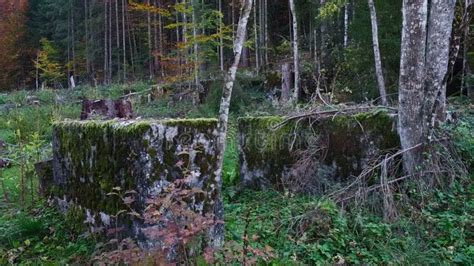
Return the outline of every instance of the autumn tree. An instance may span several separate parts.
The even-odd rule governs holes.
[[[45,38],[42,38],[40,42],[41,44],[41,49],[38,53],[37,59],[35,62],[35,67],[39,70],[39,74],[44,85],[52,84],[55,86],[65,77],[65,73],[63,72],[63,68],[59,62],[58,58],[59,54],[53,43]]]
[[[24,0],[4,0],[0,2],[0,59],[0,89],[12,89],[22,86],[21,81],[24,81],[28,68],[28,64],[27,59],[30,52],[25,44],[26,40],[26,14],[28,10],[28,1]]]

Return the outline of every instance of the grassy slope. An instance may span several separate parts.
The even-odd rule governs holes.
[[[388,224],[369,212],[342,213],[331,202],[319,199],[281,194],[273,191],[257,192],[248,191],[237,195],[231,185],[236,183],[236,167],[238,162],[235,125],[231,129],[224,169],[227,187],[225,191],[226,235],[227,242],[242,247],[244,233],[252,237],[251,246],[258,248],[271,247],[276,255],[274,262],[278,264],[319,263],[323,262],[374,263],[387,263],[393,261],[400,263],[420,263],[427,264],[441,261],[468,264],[474,260],[473,232],[474,196],[473,176],[457,181],[453,186],[442,191],[436,191],[430,197],[428,206],[421,209],[407,206],[397,223]],[[63,217],[43,202],[27,203],[28,207],[22,208],[18,205],[18,185],[19,167],[14,167],[6,170],[3,174],[12,203],[7,203],[0,197],[0,264],[5,264],[9,259],[24,264],[85,262],[94,250],[95,241],[78,236],[77,232],[70,231]],[[119,97],[126,87],[117,86],[109,88],[85,88],[72,92],[63,91],[58,95],[63,104],[54,104],[57,92],[47,91],[36,94],[43,104],[40,108],[28,107],[25,102],[26,92],[21,92],[0,96],[0,104],[9,103],[22,105],[18,109],[0,114],[0,138],[12,144],[17,141],[14,129],[20,128],[30,143],[32,132],[40,132],[40,138],[46,140],[44,147],[45,155],[49,153],[48,139],[52,120],[79,117],[79,105],[71,103],[82,97],[94,98]],[[178,113],[189,116],[215,116],[218,94],[211,93],[206,103],[196,108],[185,102],[169,108],[166,99],[148,104],[134,102],[138,115],[148,117],[174,116]],[[474,162],[474,117],[464,120],[456,130],[458,144],[469,164]],[[250,102],[238,103],[233,116],[245,114],[249,110],[262,111],[262,97],[257,93],[253,93]],[[147,84],[138,84],[135,88],[140,91],[148,88]]]

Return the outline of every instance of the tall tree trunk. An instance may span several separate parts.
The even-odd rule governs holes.
[[[469,98],[474,98],[474,93],[470,87],[469,81],[466,77],[470,74],[470,69],[468,63],[468,53],[471,42],[469,33],[471,25],[470,26],[471,16],[471,8],[473,12],[474,11],[471,7],[471,5],[474,5],[474,1],[470,0],[465,0],[464,6],[465,10],[465,16],[466,24],[464,29],[463,44],[463,59],[461,89],[461,95],[463,91],[466,88],[466,93]]]
[[[407,150],[403,156],[403,162],[405,171],[409,174],[415,174],[417,170],[417,166],[421,165],[422,161],[421,150],[412,148],[422,143],[423,129],[423,121],[422,108],[424,81],[425,58],[427,15],[428,11],[427,4],[427,0],[403,0],[403,22],[401,46],[401,56],[399,86],[399,119],[398,128],[402,149]]]
[[[67,22],[67,75],[66,75],[68,87],[69,90],[71,86],[69,76],[70,78],[71,68],[71,43],[70,45],[71,39],[71,10],[70,5],[68,9]]]
[[[74,79],[75,81],[76,75],[76,58],[75,39],[75,18],[74,1],[72,1],[71,4],[71,37],[72,59],[72,76]],[[74,87],[75,84],[71,84],[74,85],[71,87]]]
[[[372,31],[372,37],[374,56],[377,81],[381,100],[383,105],[387,105],[388,104],[384,78],[382,65],[379,45],[378,32],[377,18],[376,13],[376,9],[374,4],[374,0],[368,0],[369,9],[370,11]]]
[[[219,0],[218,4],[219,6],[219,12],[221,13],[221,17],[219,19],[219,55],[220,69],[223,73],[224,69],[224,51],[223,32],[223,19],[222,17],[224,16],[222,6],[222,0]]]
[[[349,26],[349,3],[346,3],[344,6],[344,32],[343,47],[346,48],[348,47],[349,38],[348,34]],[[369,6],[371,1],[373,5],[373,0],[369,0]],[[372,16],[372,11],[371,14]]]
[[[264,0],[264,28],[265,34],[264,32],[265,40],[265,45],[264,49],[265,53],[265,61],[267,65],[269,61],[269,54],[268,56],[269,46],[269,40],[268,21],[268,0]]]
[[[165,71],[164,66],[162,62],[162,59],[164,55],[163,36],[163,23],[161,14],[158,14],[159,32],[159,63],[160,67],[161,77],[164,77],[165,75]],[[158,4],[160,8],[162,7],[161,0],[158,0]]]
[[[107,0],[109,1],[108,5],[109,3],[108,9],[109,7],[109,12],[108,19],[109,17],[108,25],[109,29],[108,30],[108,39],[109,49],[108,47],[109,55],[109,61],[108,65],[109,67],[108,80],[108,84],[111,84],[112,82],[112,74],[113,68],[112,53],[113,55],[112,46],[112,13],[113,15],[112,8],[112,0]]]
[[[195,0],[191,0],[192,10],[192,15],[193,45],[193,51],[194,57],[193,55],[194,68],[194,72],[193,70],[194,76],[194,82],[196,87],[198,87],[200,83],[199,78],[199,46],[197,40],[197,21],[196,9]]]
[[[119,8],[118,1],[120,0],[115,0],[115,9],[116,35],[116,39],[117,57],[117,72],[118,80],[120,80],[121,66],[121,61],[120,44],[121,42],[119,26]]]
[[[107,1],[109,0],[105,0],[104,3],[104,84],[108,84],[108,25],[108,18],[107,13],[108,15]]]
[[[293,39],[292,45],[293,47],[293,56],[294,74],[295,78],[294,83],[293,100],[296,104],[299,100],[300,96],[299,81],[300,83],[299,64],[299,51],[298,28],[298,24],[295,5],[293,0],[289,0],[291,14],[292,16]]]
[[[424,106],[425,124],[431,121],[433,124],[437,119],[444,121],[445,117],[446,103],[446,89],[447,77],[449,58],[450,40],[456,2],[455,0],[431,0],[427,37],[426,65],[425,102]]]
[[[123,81],[126,82],[127,80],[127,66],[126,41],[126,30],[125,28],[126,24],[125,13],[126,11],[125,0],[122,0],[121,5],[122,3],[122,39],[123,59]]]
[[[254,45],[255,53],[255,64],[257,76],[259,73],[260,66],[259,53],[259,39],[257,25],[257,6],[255,6],[253,10],[253,25],[254,33],[255,47]]]
[[[147,11],[147,34],[148,54],[148,60],[149,74],[149,78],[150,80],[153,79],[153,69],[152,50],[153,48],[151,32],[151,15],[150,11]],[[150,0],[147,0],[147,5],[150,6]]]
[[[217,168],[216,177],[219,191],[222,187],[222,170],[225,148],[226,150],[226,142],[228,123],[230,102],[236,74],[238,68],[247,30],[247,25],[252,7],[253,3],[253,0],[244,0],[235,38],[234,43],[234,60],[232,65],[225,76],[225,80],[224,84],[223,93],[220,105],[218,124],[217,157]],[[223,244],[223,239],[216,240],[215,246],[219,246]],[[217,214],[216,218],[222,220],[223,218],[223,212]],[[222,225],[217,225],[215,230],[218,231],[224,229]],[[216,205],[220,205],[222,208],[222,199],[221,197]],[[220,236],[224,234],[216,234]]]
[[[320,67],[324,69],[326,67],[327,59],[328,48],[327,33],[327,21],[323,18],[320,23],[320,44],[319,63]],[[324,6],[326,4],[326,0],[320,0],[320,8]],[[324,82],[322,82],[325,86],[325,77],[323,76],[322,78]]]
[[[91,71],[90,63],[89,46],[89,14],[88,0],[84,0],[84,17],[85,37],[85,49],[86,69],[86,73],[88,78],[89,78]]]

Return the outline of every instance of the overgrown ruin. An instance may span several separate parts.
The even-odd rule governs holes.
[[[113,216],[123,209],[130,212],[124,205],[121,199],[110,192],[136,191],[136,198],[132,205],[133,210],[142,216],[147,205],[147,200],[165,192],[167,185],[180,178],[190,188],[204,191],[190,200],[193,210],[204,215],[209,214],[222,217],[222,206],[219,201],[220,189],[216,180],[215,150],[216,120],[212,119],[195,119],[197,120],[129,121],[118,120],[104,121],[70,121],[55,123],[53,131],[53,178],[47,182],[43,179],[42,186],[45,194],[53,196],[67,216],[74,216],[79,223],[91,228],[112,228],[116,225]],[[125,228],[125,235],[138,239],[143,247],[149,247],[155,245],[145,237],[142,229],[148,226],[143,220],[123,214],[119,225]],[[213,229],[208,235],[213,243],[223,240],[223,231]]]
[[[147,206],[147,200],[171,192],[166,190],[168,184],[182,179],[190,189],[198,189],[204,192],[188,201],[193,211],[204,215],[211,214],[217,219],[223,216],[219,184],[216,179],[216,132],[217,121],[213,119],[198,119],[194,120],[168,120],[156,121],[150,120],[68,121],[56,123],[53,130],[53,146],[52,175],[44,164],[37,164],[37,172],[43,177],[40,183],[42,193],[54,197],[66,216],[90,228],[114,228],[114,215],[122,209],[129,211],[117,195],[126,191],[136,191],[136,199],[131,206],[142,217]],[[399,148],[399,142],[392,114],[382,112],[335,115],[317,118],[288,119],[283,117],[247,117],[239,119],[240,175],[243,186],[264,189],[268,188],[287,189],[305,193],[321,193],[330,185],[348,180],[357,175],[384,151]],[[153,247],[157,242],[150,241],[142,231],[149,226],[140,219],[123,215],[119,220],[121,226],[126,228],[125,235],[137,239],[143,247]],[[222,226],[218,225],[207,233],[209,244],[218,245],[224,240]]]
[[[243,185],[247,187],[264,188],[290,189],[298,192],[321,193],[329,186],[339,182],[343,182],[360,174],[368,165],[370,161],[375,159],[385,151],[399,148],[399,140],[396,131],[396,123],[391,114],[384,112],[363,112],[355,114],[336,114],[315,118],[307,117],[299,119],[287,120],[283,117],[248,117],[239,119],[240,174]]]

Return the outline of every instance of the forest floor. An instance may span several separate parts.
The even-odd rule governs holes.
[[[226,241],[222,256],[233,257],[235,262],[242,261],[241,250],[248,250],[246,242],[255,250],[263,250],[266,256],[257,256],[257,261],[265,259],[274,265],[335,263],[390,264],[448,264],[455,263],[470,265],[474,264],[474,116],[471,105],[465,102],[458,105],[463,111],[459,122],[450,128],[454,142],[470,170],[468,176],[453,181],[446,187],[434,189],[428,193],[420,193],[414,185],[409,200],[398,206],[399,216],[394,222],[387,222],[373,209],[361,207],[343,211],[338,205],[323,197],[310,197],[272,191],[242,191],[238,189],[237,170],[238,158],[236,140],[235,117],[248,114],[263,115],[277,112],[266,99],[264,92],[254,88],[244,90],[245,84],[237,87],[234,97],[229,143],[224,166],[224,186]],[[62,215],[37,195],[37,181],[32,173],[34,161],[51,156],[51,121],[67,118],[78,118],[80,111],[79,100],[83,98],[116,98],[123,95],[128,86],[112,86],[100,88],[79,88],[73,91],[56,91],[48,90],[32,93],[21,91],[0,95],[0,139],[8,143],[8,157],[15,159],[13,166],[2,171],[0,178],[6,184],[7,202],[0,187],[0,265],[11,263],[27,265],[46,264],[86,263],[95,256],[101,245],[100,240],[88,238],[72,229]],[[188,101],[173,102],[168,99],[161,99],[148,103],[137,100],[134,104],[136,115],[143,117],[214,117],[218,111],[219,96],[218,85],[216,90],[211,90],[204,103],[196,107]],[[20,204],[20,175],[25,177],[26,200]],[[147,91],[149,86],[145,83],[133,84],[134,91]],[[30,104],[32,94],[40,102],[40,106]],[[248,253],[249,259],[259,252]]]

